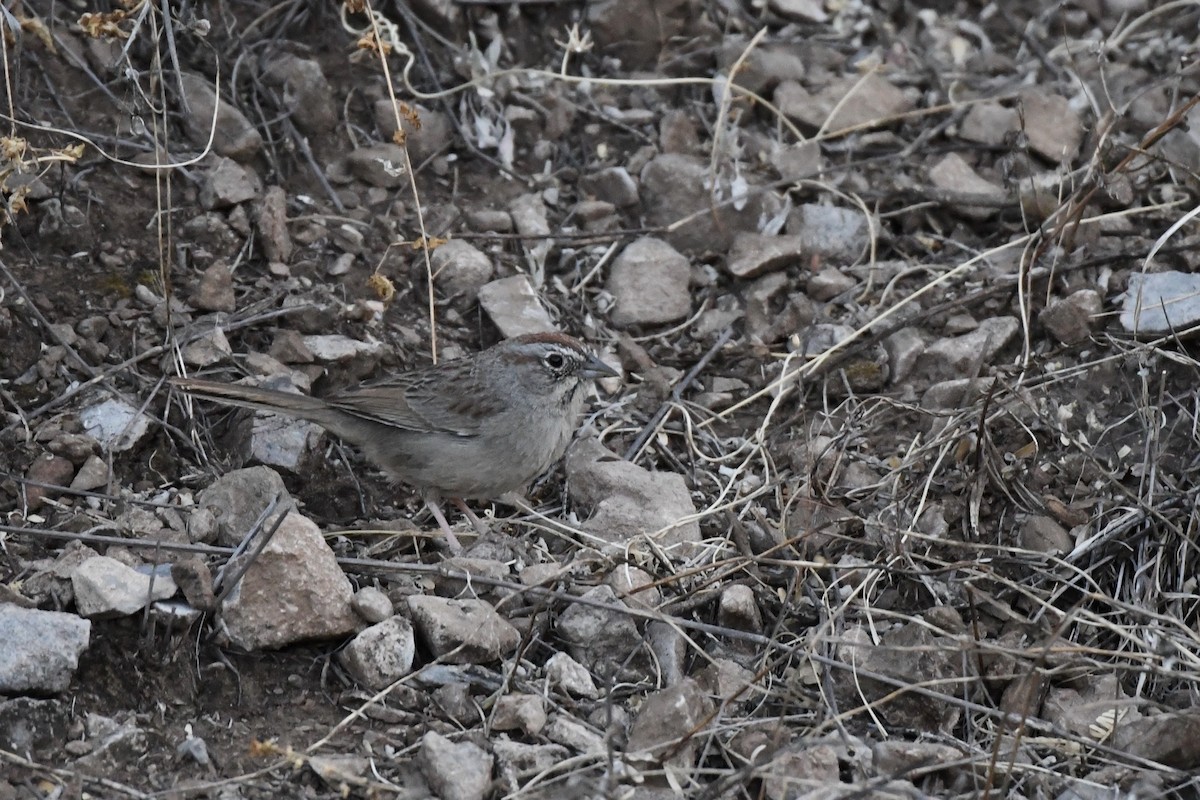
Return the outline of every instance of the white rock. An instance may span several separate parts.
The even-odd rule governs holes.
[[[118,399],[110,399],[83,409],[80,413],[81,422],[86,432],[100,442],[101,446],[112,452],[120,452],[131,449],[149,432],[150,420],[136,408]]]

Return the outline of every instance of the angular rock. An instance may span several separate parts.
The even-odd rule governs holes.
[[[555,328],[548,313],[525,275],[520,274],[488,282],[478,290],[478,298],[481,306],[505,338],[531,333],[555,332]]]
[[[611,678],[630,668],[635,669],[646,659],[634,657],[635,652],[642,649],[642,639],[634,619],[622,610],[625,606],[609,586],[601,585],[591,589],[582,596],[584,600],[603,604],[609,608],[600,608],[587,603],[574,603],[563,611],[556,623],[556,631],[566,644],[571,656],[585,666],[587,670],[603,678]],[[561,674],[568,667],[564,665],[555,669]]]
[[[227,546],[237,546],[251,529],[262,513],[275,498],[279,498],[275,511],[275,516],[294,508],[295,504],[278,473],[268,467],[260,466],[228,472],[197,494],[197,506],[211,512],[216,519],[219,542]],[[274,517],[265,524],[272,524]]]
[[[504,695],[498,698],[495,705],[492,725],[495,730],[520,730],[530,737],[540,734],[547,721],[547,716],[542,698],[532,694],[517,693]]]
[[[442,112],[415,103],[401,103],[401,123],[404,133],[403,146],[407,148],[414,168],[419,168],[421,164],[449,147],[455,134],[453,123],[449,116]],[[382,139],[399,144],[396,140],[396,112],[390,99],[384,98],[374,104],[374,117]]]
[[[799,236],[800,245],[799,250],[811,254],[848,261],[856,259],[868,248],[870,229],[867,218],[857,209],[817,204],[802,204],[794,209],[788,217],[786,229],[789,235]]]
[[[67,690],[78,664],[79,657],[89,645],[91,623],[73,614],[22,608],[11,604],[0,604],[0,642],[5,643],[0,649],[0,693],[7,694],[26,692],[61,692]]]
[[[148,574],[107,556],[96,556],[81,563],[74,571],[71,576],[77,610],[80,615],[91,618],[123,616],[135,613],[151,602],[170,598],[179,590],[169,574]]]
[[[1074,541],[1066,529],[1051,517],[1042,515],[1032,515],[1021,525],[1020,538],[1022,548],[1036,552],[1054,553],[1059,554],[1071,552],[1074,546]]]
[[[492,741],[493,753],[503,769],[508,768],[518,773],[533,774],[544,772],[566,760],[569,755],[568,750],[560,745],[550,744],[529,744],[511,741],[502,736]]]
[[[562,713],[557,713],[552,716],[545,729],[544,734],[546,738],[579,753],[600,756],[608,752],[608,745],[602,736],[580,722]]]
[[[203,368],[219,363],[232,355],[232,349],[221,327],[217,326],[212,326],[200,332],[183,346],[181,353],[183,359],[186,364],[195,368]]]
[[[979,198],[981,202],[977,204],[966,202],[957,202],[950,205],[950,209],[971,219],[983,219],[995,213],[1006,200],[1006,193],[1004,188],[982,177],[959,153],[949,153],[930,168],[929,175],[931,183],[937,188],[964,197]]]
[[[220,607],[220,626],[232,644],[246,650],[270,649],[301,641],[342,636],[355,630],[360,624],[350,605],[353,589],[316,523],[297,513],[289,510],[272,537]],[[253,552],[253,548],[231,562],[226,574],[233,574]]]
[[[494,266],[490,257],[470,243],[460,239],[451,239],[434,250],[430,256],[436,283],[451,295],[461,295],[470,302],[474,302],[481,287],[491,281],[494,273]]]
[[[302,337],[302,342],[317,362],[345,364],[352,362],[377,362],[383,351],[383,345],[377,341],[363,341],[339,334],[315,334]],[[359,368],[369,371],[370,366]]]
[[[1129,276],[1127,290],[1118,299],[1121,308],[1120,321],[1122,327],[1126,332],[1142,336],[1164,335],[1171,332],[1184,330],[1200,323],[1200,274],[1185,273],[1174,270],[1150,274],[1135,272]]]
[[[585,529],[611,543],[624,543],[636,536],[653,534],[658,543],[669,550],[680,549],[701,539],[694,502],[682,476],[672,473],[650,471],[620,458],[593,438],[578,440],[568,451],[565,462],[569,491],[572,501],[592,510],[592,515],[584,525]]]
[[[734,583],[726,586],[721,592],[718,604],[718,625],[739,630],[758,633],[763,630],[763,619],[752,590],[749,586]]]
[[[255,216],[255,232],[264,257],[270,262],[287,262],[293,253],[293,244],[287,226],[287,204],[286,193],[282,186],[272,185],[265,190],[257,206]]]
[[[300,472],[309,455],[315,451],[325,435],[324,429],[317,424],[292,417],[260,411],[255,411],[245,452],[247,459],[271,467],[293,473]]]
[[[274,55],[263,71],[263,79],[268,85],[282,89],[284,107],[292,116],[298,128],[305,133],[314,134],[328,133],[337,125],[338,111],[334,101],[333,91],[319,63],[314,60],[300,58],[290,53],[283,52]]]
[[[493,756],[471,742],[456,743],[437,733],[431,731],[424,734],[418,754],[418,761],[423,775],[434,793],[442,800],[483,800],[490,786],[493,763]]]
[[[217,260],[204,271],[191,297],[192,304],[200,310],[211,311],[231,312],[235,310],[236,304],[232,272],[228,264],[221,260]]]
[[[171,564],[171,577],[182,592],[188,603],[195,608],[206,612],[215,610],[215,595],[213,589],[213,579],[211,571],[205,562],[198,556],[189,556]]]
[[[60,750],[67,739],[69,726],[72,717],[69,700],[49,699],[38,699],[20,696],[9,699],[0,699],[0,749],[23,754],[31,754],[44,749]],[[0,687],[0,692],[6,693],[12,690]],[[46,691],[45,689],[34,687],[30,691]],[[0,666],[0,674],[4,667]]]
[[[369,185],[387,189],[393,189],[406,185],[408,181],[406,166],[405,150],[398,145],[391,143],[381,143],[358,148],[351,152],[346,158],[346,165],[353,176]]]
[[[540,194],[525,194],[517,197],[509,205],[509,211],[517,232],[523,236],[539,238],[548,236],[551,232],[547,216],[547,209]]]
[[[959,137],[967,141],[997,147],[1002,146],[1010,133],[1015,133],[1019,128],[1020,118],[1018,112],[1014,109],[1006,107],[997,102],[983,102],[972,105],[964,118],[959,131]]]
[[[950,765],[960,761],[969,754],[959,747],[933,742],[915,742],[894,739],[875,743],[873,747],[874,767],[880,774],[901,775],[917,769],[931,769],[943,764]]]
[[[358,682],[373,690],[383,689],[411,672],[415,653],[415,643],[412,624],[405,617],[394,616],[369,627],[357,634],[338,654],[339,661]]]
[[[572,696],[590,699],[595,699],[599,697],[600,693],[587,669],[568,654],[563,652],[558,652],[547,661],[544,668],[546,677],[549,685],[559,688]]]
[[[1200,710],[1192,709],[1149,716],[1119,726],[1112,742],[1113,746],[1134,756],[1150,760],[1174,769],[1193,771],[1200,767]]]
[[[261,181],[254,170],[229,158],[217,158],[205,173],[201,187],[199,199],[202,207],[206,210],[220,210],[257,199],[262,191]]]
[[[827,22],[828,16],[824,9],[821,0],[768,0],[767,6],[770,10],[784,18],[800,22],[817,23]]]
[[[70,485],[71,490],[82,491],[91,491],[107,486],[111,475],[108,465],[104,460],[94,455],[90,455],[76,473]]]
[[[818,174],[825,169],[825,160],[820,149],[819,142],[811,140],[804,143],[782,144],[772,147],[769,157],[770,162],[783,180],[800,181]]]
[[[83,409],[80,413],[80,420],[85,430],[98,441],[105,450],[113,452],[123,452],[136,446],[149,431],[151,421],[136,408],[118,399],[109,399]]]
[[[764,770],[763,793],[770,800],[787,800],[793,797],[808,796],[812,791],[838,785],[840,781],[840,770],[837,752],[831,745],[821,743],[812,745],[800,744],[786,746],[775,753]]]
[[[1024,131],[1033,150],[1053,163],[1071,163],[1078,154],[1083,139],[1084,129],[1079,116],[1072,108],[1068,100],[1062,96],[1047,92],[1035,86],[1021,91],[1020,102],[1023,113]]]
[[[1057,299],[1053,301],[1038,314],[1038,322],[1061,343],[1067,345],[1079,344],[1087,340],[1099,321],[1099,317],[1103,310],[1103,300],[1096,290],[1085,289],[1074,292],[1065,298]]]
[[[994,361],[996,355],[1012,341],[1019,331],[1020,323],[1015,317],[997,317],[982,321],[978,329],[965,335],[943,339],[930,343],[918,358],[915,370],[916,375],[930,381],[950,380],[976,374],[977,367],[983,365],[982,375]]]
[[[475,599],[455,599],[422,595],[410,595],[407,600],[413,623],[434,655],[450,663],[465,664],[490,662],[510,655],[520,641],[520,633],[486,601]]]
[[[652,693],[643,701],[631,726],[626,751],[629,757],[653,762],[684,770],[694,767],[700,739],[693,735],[696,729],[713,711],[712,701],[696,681],[689,678],[675,686]]]
[[[725,262],[726,270],[736,278],[752,278],[767,272],[801,264],[804,258],[804,242],[802,237],[794,235],[770,235],[755,233],[740,233],[735,236]]]
[[[854,278],[835,268],[823,268],[809,278],[806,292],[812,299],[821,302],[831,301],[844,293],[849,291],[857,286],[857,282]]]
[[[760,192],[755,185],[746,186],[744,202],[731,202],[734,189],[724,180],[713,188],[711,167],[708,159],[667,152],[654,158],[640,172],[640,191],[648,225],[666,227],[688,217],[688,222],[672,230],[665,237],[671,245],[686,253],[725,252],[737,232],[757,232],[760,218],[774,216],[782,207],[781,199],[769,192]]]
[[[850,128],[884,122],[913,108],[913,103],[904,92],[892,84],[881,74],[874,72],[864,76],[855,75],[838,78],[814,95],[796,81],[784,81],[775,89],[774,102],[782,113],[812,128],[835,132]]]
[[[661,324],[685,318],[691,310],[691,299],[689,291],[690,266],[687,259],[667,243],[653,237],[644,237],[629,244],[614,261],[606,289],[615,297],[611,317],[613,324],[620,326]]]
[[[211,132],[213,150],[218,154],[242,161],[250,160],[262,147],[262,137],[246,117],[230,103],[219,99],[214,91],[213,82],[202,76],[190,73],[181,73],[180,80],[184,94],[183,110],[187,129],[193,142],[199,146],[208,143]],[[214,132],[213,127],[214,111],[216,115]]]
[[[68,459],[49,453],[43,453],[30,464],[25,476],[31,483],[25,485],[24,493],[27,506],[30,510],[38,510],[48,498],[57,498],[62,489],[54,487],[65,487],[69,485],[75,472],[74,466]]]
[[[581,178],[579,182],[579,190],[586,195],[609,203],[618,208],[622,208],[635,205],[640,201],[637,184],[633,178],[624,167],[617,166],[604,169]]]
[[[727,658],[717,658],[698,673],[697,680],[704,689],[719,702],[735,708],[761,698],[764,693],[761,687],[756,685],[754,672]]]
[[[807,72],[804,58],[799,49],[782,43],[776,44],[762,42],[747,52],[749,41],[745,36],[726,35],[722,41],[718,56],[718,67],[726,76],[735,64],[741,61],[741,66],[733,80],[738,86],[758,94],[764,94],[770,91],[782,80],[802,80]]]
[[[586,19],[600,52],[619,59],[626,70],[651,69],[657,65],[664,44],[685,31],[690,21],[697,19],[697,12],[687,0],[597,0],[586,5]]]

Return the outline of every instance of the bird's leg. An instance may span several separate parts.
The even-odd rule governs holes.
[[[459,555],[464,551],[457,538],[452,531],[440,507],[437,496],[432,494],[429,494],[424,497],[425,504],[435,518],[446,538],[448,547],[452,555]]]
[[[453,497],[451,501],[468,519],[479,535],[484,535],[488,533],[488,529],[480,519],[472,511],[461,497]]]

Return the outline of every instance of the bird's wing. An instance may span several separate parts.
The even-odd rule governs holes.
[[[461,437],[472,437],[479,434],[482,420],[497,413],[500,409],[495,401],[489,402],[490,393],[480,392],[471,380],[463,382],[460,374],[451,386],[443,385],[442,374],[435,370],[422,373],[404,375],[340,392],[326,399],[330,405],[346,413],[388,426],[416,432],[439,432]]]

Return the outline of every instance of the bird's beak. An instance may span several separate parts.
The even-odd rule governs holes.
[[[582,367],[579,374],[586,379],[595,379],[603,377],[619,377],[619,373],[613,369],[594,355],[591,355],[588,360]]]

